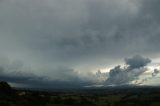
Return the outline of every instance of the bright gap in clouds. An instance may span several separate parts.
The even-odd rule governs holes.
[[[144,85],[155,86],[159,86],[160,84],[160,83],[158,83],[160,80],[160,73],[159,75],[160,71],[160,64],[159,63],[155,63],[154,58],[152,63],[151,63],[146,66],[147,70],[141,75],[140,75],[138,79],[130,82],[131,84],[140,85]]]
[[[109,72],[111,68],[103,68],[99,70],[104,73],[106,72]]]

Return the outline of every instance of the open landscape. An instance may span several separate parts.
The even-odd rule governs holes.
[[[124,88],[119,87],[99,88],[79,89],[71,89],[47,90],[37,90],[33,89],[33,90],[30,89],[26,90],[22,89],[10,88],[10,86],[7,86],[7,83],[1,82],[0,85],[0,106],[160,106],[160,87],[122,87]]]
[[[160,0],[0,0],[0,106],[160,106]]]

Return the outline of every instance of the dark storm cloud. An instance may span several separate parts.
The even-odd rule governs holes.
[[[78,88],[91,84],[93,84],[93,82],[88,80],[84,80],[78,77],[74,71],[75,70],[61,68],[61,69],[57,70],[59,69],[55,70],[58,71],[53,73],[56,74],[53,79],[47,76],[39,76],[32,73],[27,72],[27,70],[25,71],[19,67],[17,67],[14,71],[13,67],[12,65],[7,65],[7,67],[4,65],[3,67],[1,64],[0,69],[0,79],[1,81],[5,81],[16,84],[21,84],[20,88],[21,87],[23,87],[23,86],[31,88],[75,88],[80,87]],[[11,72],[7,72],[10,71],[7,69],[13,69]]]
[[[147,58],[144,58],[138,55],[135,56],[131,58],[125,59],[126,65],[128,65],[127,67],[121,68],[121,66],[120,65],[115,67],[116,68],[111,69],[109,73],[109,77],[106,81],[106,84],[127,84],[132,81],[136,80],[139,76],[147,70],[148,69],[144,68],[147,64],[151,62],[151,60]]]
[[[50,61],[56,60],[61,63],[69,58],[72,65],[75,61],[79,59],[85,60],[85,57],[92,58],[95,56],[105,55],[108,57],[116,55],[118,50],[119,55],[125,56],[122,54],[129,55],[130,51],[135,52],[142,53],[142,51],[151,49],[147,41],[152,36],[157,36],[159,34],[153,35],[155,31],[150,31],[158,26],[153,24],[159,20],[154,20],[148,16],[147,18],[148,13],[144,12],[147,4],[149,5],[148,1],[137,0],[133,1],[127,0],[129,1],[123,0],[120,2],[116,0],[110,1],[111,0],[89,1],[63,1],[52,1],[48,0],[44,2],[40,0],[37,5],[37,1],[16,0],[4,3],[2,4],[8,6],[9,10],[2,6],[1,11],[5,10],[3,14],[1,22],[4,28],[6,28],[13,34],[11,35],[16,37],[20,44],[13,42],[18,50],[23,48],[31,54],[34,58],[39,59],[43,57],[43,60]],[[155,5],[155,2],[151,2],[149,3]],[[152,15],[150,15],[154,18],[156,14]],[[11,16],[10,13],[14,13]],[[150,6],[149,8],[154,8]]]
[[[115,60],[119,60],[119,59],[127,56],[131,56],[137,54],[147,55],[152,57],[160,51],[159,47],[160,33],[159,28],[160,30],[159,0],[112,0],[50,0],[1,0],[0,3],[0,57],[7,57],[10,59],[22,60],[25,64],[29,64],[33,69],[42,69],[39,71],[34,71],[33,73],[49,76],[54,78],[57,74],[62,72],[61,77],[70,76],[66,73],[73,73],[69,71],[56,71],[58,67],[67,67],[67,69],[75,69],[82,71],[90,71],[100,64],[109,65],[114,64]],[[135,64],[133,60],[133,65],[129,64],[131,68],[136,68],[140,67],[144,65],[145,66],[147,62],[140,61],[140,63],[136,63]],[[124,70],[123,68],[117,67],[116,69],[120,70]],[[92,69],[88,70],[88,67]],[[82,68],[85,70],[80,70]]]
[[[5,81],[16,84],[20,84],[23,85],[18,87],[22,87],[24,86],[30,88],[74,88],[76,87],[81,88],[87,85],[93,84],[92,82],[80,80],[78,79],[74,80],[76,79],[69,81],[53,80],[48,79],[47,77],[43,77],[30,74],[23,76],[19,75],[15,76],[7,75],[0,75],[0,79],[1,81]]]
[[[16,84],[19,84],[23,85],[19,87],[21,87],[26,86],[24,87],[33,88],[76,88],[74,87],[78,88],[77,87],[81,88],[87,85],[94,84],[88,81],[75,80],[69,81],[52,80],[46,79],[46,77],[30,76],[7,76],[9,75],[4,76],[0,75],[0,77],[1,81],[5,81]]]

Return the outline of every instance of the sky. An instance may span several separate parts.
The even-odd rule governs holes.
[[[81,87],[91,85],[97,85],[101,84],[106,85],[132,84],[139,85],[151,85],[160,86],[160,77],[159,73],[160,67],[160,48],[159,44],[160,38],[160,17],[159,12],[160,8],[159,6],[160,0],[0,0],[0,80],[4,80],[9,82],[16,86],[35,87],[44,88],[42,87],[50,88],[77,87]]]

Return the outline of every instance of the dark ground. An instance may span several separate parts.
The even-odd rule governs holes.
[[[160,91],[159,87],[117,87],[101,88],[97,89],[97,88],[77,89],[60,89],[49,91],[33,90],[15,89],[11,88],[8,84],[4,82],[0,82],[0,106],[160,106]]]

